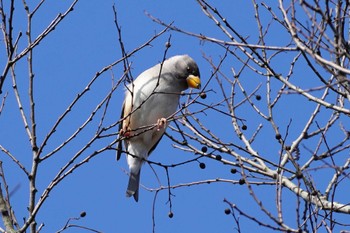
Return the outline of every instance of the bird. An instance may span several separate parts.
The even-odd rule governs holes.
[[[126,196],[129,197],[133,196],[136,202],[138,202],[139,194],[139,188],[141,168],[144,162],[154,150],[160,141],[169,123],[167,119],[175,113],[179,104],[180,95],[185,90],[189,88],[201,89],[201,82],[199,68],[195,61],[189,55],[177,55],[167,59],[160,63],[144,71],[132,82],[126,86],[125,97],[122,108],[119,129],[119,139],[117,147],[117,160],[119,160],[123,151],[122,147],[123,141],[129,169],[129,181],[127,187]]]

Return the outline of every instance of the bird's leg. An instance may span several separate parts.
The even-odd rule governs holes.
[[[157,131],[160,131],[161,128],[165,128],[164,129],[166,128],[167,119],[165,118],[161,118],[157,120]]]

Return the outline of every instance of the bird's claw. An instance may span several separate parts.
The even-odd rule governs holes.
[[[122,129],[119,131],[119,135],[122,137],[129,138],[131,136],[131,132],[128,130]]]
[[[167,119],[165,118],[161,118],[157,120],[157,131],[160,131],[161,128],[165,128],[164,129],[166,128]]]

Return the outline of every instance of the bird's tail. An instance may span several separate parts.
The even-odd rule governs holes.
[[[139,191],[140,175],[141,172],[140,171],[136,174],[130,171],[130,176],[128,185],[126,193],[126,196],[129,197],[134,196],[135,201],[138,202]]]
[[[145,148],[143,147],[135,143],[130,143],[127,149],[128,149],[127,160],[129,166],[130,176],[128,185],[126,193],[126,196],[129,197],[134,196],[134,198],[136,202],[138,201],[139,193],[139,189],[140,177],[141,169],[143,162],[143,158],[147,158],[147,153],[139,149]]]

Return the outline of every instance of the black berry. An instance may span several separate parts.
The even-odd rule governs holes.
[[[168,214],[169,219],[170,218],[173,218],[174,215],[172,211],[171,210]]]

